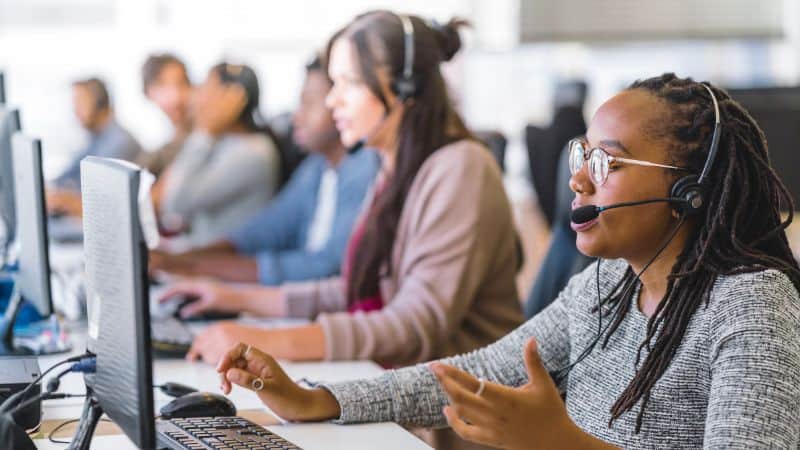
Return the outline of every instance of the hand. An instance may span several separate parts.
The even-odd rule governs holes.
[[[151,274],[162,272],[167,272],[171,274],[182,275],[193,275],[191,259],[179,254],[170,253],[162,250],[150,250],[149,255],[148,268]]]
[[[197,96],[195,106],[195,123],[197,127],[212,136],[218,136],[235,123],[247,103],[247,97],[244,88],[236,83],[212,88],[200,89]]]
[[[192,280],[177,283],[168,288],[158,300],[161,304],[178,296],[190,297],[193,301],[181,309],[181,317],[188,318],[209,311],[236,313],[245,311],[245,299],[241,298],[237,289],[218,282],[199,280]]]
[[[47,209],[50,214],[62,214],[74,217],[82,217],[82,201],[80,193],[67,190],[57,190],[49,189],[46,194],[46,203]]]
[[[191,347],[186,356],[186,360],[193,361],[201,360],[210,364],[215,364],[236,344],[242,342],[250,344],[268,345],[271,341],[270,330],[240,325],[233,322],[220,322],[211,325],[195,336]]]
[[[529,378],[529,382],[517,389],[486,381],[482,394],[476,395],[481,382],[471,375],[454,367],[432,362],[431,369],[451,401],[443,410],[449,424],[458,435],[467,440],[496,447],[511,449],[524,449],[537,448],[570,448],[570,438],[582,432],[570,419],[558,390],[540,360],[535,340],[531,338],[524,349],[524,358]]]
[[[226,395],[230,393],[233,384],[255,391],[261,401],[283,419],[295,421],[310,421],[329,420],[340,416],[340,407],[334,396],[324,389],[303,389],[291,380],[272,357],[255,348],[243,343],[238,343],[227,351],[220,360],[216,368],[221,378],[221,389]],[[264,386],[257,390],[259,386],[255,379],[260,379]]]

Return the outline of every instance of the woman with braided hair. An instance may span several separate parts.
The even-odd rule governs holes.
[[[254,390],[273,411],[290,420],[333,420],[343,423],[381,421],[432,427],[449,425],[467,440],[504,448],[798,448],[800,430],[800,271],[787,243],[780,211],[794,208],[787,191],[770,166],[765,137],[750,115],[723,91],[709,85],[667,74],[635,83],[599,107],[585,136],[571,142],[571,189],[576,193],[573,208],[634,202],[637,206],[609,209],[593,218],[574,219],[578,249],[599,261],[576,276],[550,306],[498,342],[469,354],[388,372],[375,379],[326,384],[307,390],[294,385],[270,356],[242,344],[232,349],[218,366],[226,393],[235,384]],[[651,198],[670,200],[644,203]]]

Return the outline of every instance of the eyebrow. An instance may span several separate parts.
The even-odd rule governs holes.
[[[603,140],[598,143],[603,147],[612,147],[617,149],[621,151],[629,156],[631,156],[630,152],[621,142],[617,140],[612,139],[610,140]]]

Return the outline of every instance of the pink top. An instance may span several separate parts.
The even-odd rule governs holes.
[[[385,184],[382,178],[376,186],[370,208],[358,220],[346,249],[345,256],[342,265],[342,277],[345,282],[345,293],[348,288],[347,283],[357,250],[360,245],[366,230],[366,225],[367,219],[374,209],[376,201],[385,188]],[[379,291],[377,294],[371,297],[356,300],[348,305],[347,311],[351,314],[358,312],[368,312],[381,310],[385,304]]]

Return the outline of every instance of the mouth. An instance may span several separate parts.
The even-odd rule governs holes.
[[[571,228],[576,232],[584,232],[588,230],[594,226],[599,222],[599,218],[595,218],[588,222],[577,224],[573,222],[570,223]]]

